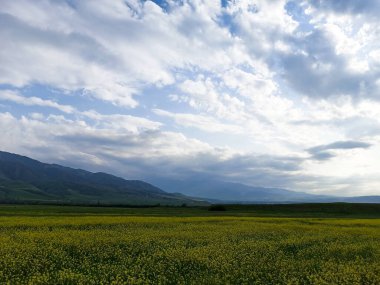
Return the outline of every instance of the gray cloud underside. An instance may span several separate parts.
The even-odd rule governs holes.
[[[335,155],[327,151],[332,150],[339,150],[360,149],[366,149],[372,146],[371,145],[371,144],[363,142],[355,141],[339,141],[330,144],[313,147],[308,149],[308,153],[312,154],[312,158],[318,160],[327,160],[331,158],[335,157]]]
[[[370,15],[377,16],[380,11],[380,5],[379,1],[375,0],[364,0],[360,1],[352,0],[336,0],[332,1],[326,0],[311,0],[310,3],[317,8],[322,10],[333,11],[337,13],[345,14],[350,13],[348,14],[362,15],[360,14],[366,15]]]

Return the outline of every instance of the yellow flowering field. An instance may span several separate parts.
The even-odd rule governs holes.
[[[89,214],[21,215],[0,215],[0,284],[380,284],[380,219],[324,218],[300,218],[240,216],[230,216],[226,213],[222,216],[217,214],[177,216],[164,215],[94,214]]]

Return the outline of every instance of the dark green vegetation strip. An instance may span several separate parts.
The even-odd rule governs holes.
[[[311,217],[332,218],[336,217],[345,218],[380,218],[380,204],[323,203],[315,204],[276,204],[272,205],[268,204],[246,205],[222,205],[223,211],[218,210],[214,211],[212,207],[180,207],[136,206],[109,206],[105,207],[87,206],[73,206],[63,205],[59,206],[49,205],[0,205],[0,216],[13,215],[39,216],[56,215],[96,215],[100,214],[107,215],[137,215],[160,216],[258,216],[281,217]]]
[[[0,206],[0,284],[212,284],[380,284],[380,219],[338,218],[263,217],[245,216],[253,207],[240,212],[232,206],[222,213],[208,211],[207,208],[148,208],[144,209],[29,206]]]

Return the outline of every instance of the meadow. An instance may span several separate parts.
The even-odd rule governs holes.
[[[255,208],[233,206],[222,212],[209,211],[205,208],[114,208],[39,206],[0,206],[0,284],[380,284],[380,221],[378,207],[364,217],[348,211],[346,205],[339,205],[347,211],[332,211],[324,217],[321,211],[306,211],[307,206],[297,206],[301,211],[288,212],[289,206],[272,209],[259,206]]]

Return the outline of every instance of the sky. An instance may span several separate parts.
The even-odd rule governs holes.
[[[63,1],[33,0],[0,0],[0,149],[32,157],[42,161],[95,171],[103,171],[129,179],[150,179],[155,177],[182,180],[202,177],[266,187],[278,187],[311,193],[339,195],[380,195],[380,17],[380,2],[376,0],[313,0],[309,1],[263,0],[193,0],[167,0],[145,1],[131,0]]]

